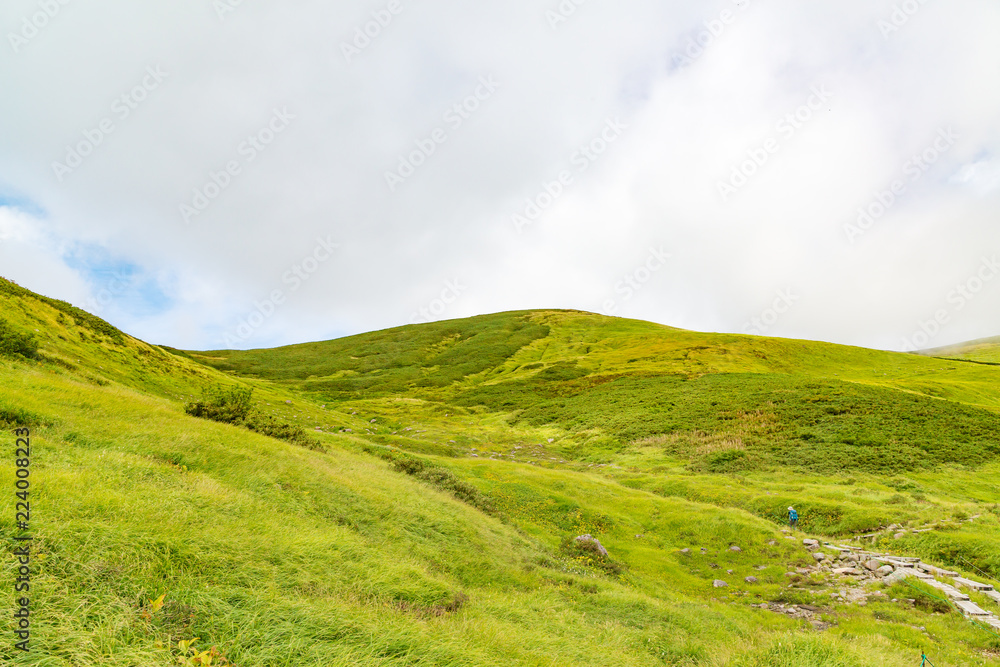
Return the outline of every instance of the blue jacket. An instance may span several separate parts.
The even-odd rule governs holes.
[[[793,521],[797,520],[798,516],[796,511],[794,510],[789,510],[789,519]]]

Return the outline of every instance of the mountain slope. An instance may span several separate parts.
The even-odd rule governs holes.
[[[775,456],[737,474],[711,472],[706,456],[736,450],[731,431],[750,445],[787,442],[771,435],[823,408],[801,415],[766,409],[776,393],[801,385],[805,397],[843,385],[844,399],[872,403],[878,420],[894,408],[913,417],[933,404],[962,408],[970,439],[978,420],[992,419],[989,366],[948,372],[945,361],[890,356],[885,366],[863,367],[872,353],[800,342],[709,335],[564,311],[510,313],[270,351],[171,354],[122,334],[122,343],[72,320],[64,309],[30,293],[0,292],[0,316],[41,342],[39,359],[0,355],[0,426],[31,428],[32,656],[0,643],[4,663],[32,665],[175,665],[187,639],[202,651],[214,645],[235,665],[856,665],[912,665],[922,648],[943,664],[983,664],[1000,643],[958,616],[873,598],[866,608],[834,599],[834,582],[785,575],[813,558],[780,532],[784,505],[797,504],[804,528],[847,535],[854,529],[946,518],[937,530],[887,542],[974,575],[976,567],[1000,576],[1000,498],[995,463],[983,460],[905,474],[796,472]],[[324,448],[311,449],[185,414],[184,403],[216,383],[253,389],[253,403],[269,415],[309,429]],[[825,629],[750,604],[769,601],[814,605]],[[892,386],[922,376],[932,387],[969,399],[963,404]],[[0,529],[15,535],[15,496],[0,495]],[[585,533],[598,537],[610,555],[603,557],[572,539]],[[654,403],[669,389],[685,407],[672,415]],[[0,487],[13,488],[16,465],[0,463]],[[632,421],[643,421],[655,436],[635,439]],[[889,381],[875,377],[892,363],[905,371]],[[13,587],[3,585],[0,604],[13,609]],[[19,565],[8,558],[3,576],[11,583]],[[754,377],[765,383],[748,390],[742,380]]]
[[[955,345],[931,349],[922,351],[921,354],[938,357],[993,364],[1000,364],[1000,337],[991,337],[962,343]]]

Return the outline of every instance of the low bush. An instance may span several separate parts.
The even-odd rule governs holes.
[[[326,451],[320,443],[307,435],[306,431],[300,426],[282,422],[261,412],[251,404],[253,389],[248,388],[214,385],[204,390],[202,400],[190,403],[185,406],[185,412],[190,415],[243,427],[266,436],[284,440],[313,450]]]
[[[17,358],[21,357],[29,359],[37,358],[39,344],[34,336],[27,332],[18,329],[9,324],[6,320],[0,318],[0,355]]]

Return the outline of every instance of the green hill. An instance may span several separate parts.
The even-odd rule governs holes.
[[[931,356],[942,357],[961,360],[1000,365],[1000,337],[992,337],[949,346],[922,351],[921,353]]]
[[[787,504],[796,504],[804,530],[844,540],[870,530],[886,549],[919,555],[970,574],[1000,578],[999,367],[799,341],[698,333],[572,311],[525,311],[407,327],[272,350],[188,352],[148,345],[81,311],[3,281],[0,285],[0,351],[0,415],[13,453],[13,427],[31,428],[32,656],[0,643],[0,658],[11,665],[176,665],[189,639],[199,651],[214,647],[234,665],[918,665],[922,648],[940,664],[986,664],[1000,650],[1000,639],[959,617],[884,599],[862,607],[833,599],[834,583],[785,575],[813,559],[781,531]],[[308,447],[184,413],[186,405],[220,386],[249,389],[259,418],[308,431],[316,446]],[[0,468],[0,526],[7,536],[15,535],[14,454]],[[814,605],[819,625],[755,606],[768,601]],[[12,610],[17,562],[7,559],[0,601]],[[888,524],[923,525],[933,520],[938,529],[894,539]],[[607,557],[573,539],[585,533],[600,539]]]

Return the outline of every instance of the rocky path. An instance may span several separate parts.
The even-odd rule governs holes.
[[[813,567],[788,573],[789,576],[814,572],[824,572],[840,576],[861,585],[861,590],[848,591],[842,590],[839,596],[843,601],[864,605],[868,596],[880,594],[866,592],[863,587],[871,583],[880,582],[890,585],[911,577],[935,588],[951,601],[966,616],[1000,631],[1000,619],[994,610],[985,610],[972,601],[965,590],[977,591],[1000,606],[1000,593],[992,585],[961,577],[958,573],[923,562],[918,558],[901,557],[868,550],[858,547],[833,544],[803,538],[803,546],[810,551],[816,563]]]

